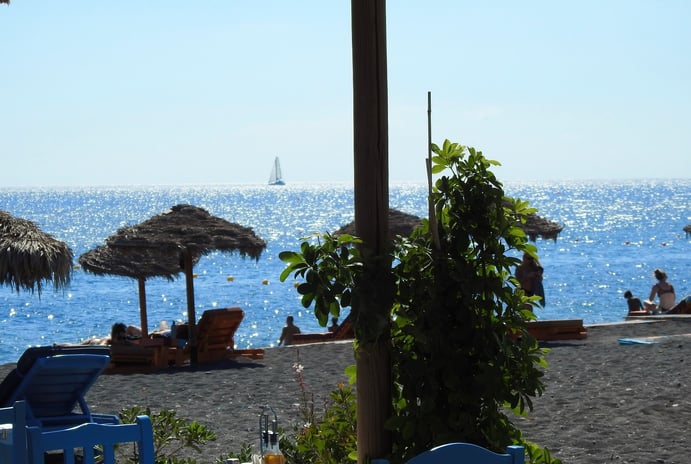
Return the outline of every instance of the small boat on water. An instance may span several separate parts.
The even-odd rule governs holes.
[[[280,164],[279,157],[275,157],[274,164],[272,168],[271,173],[269,180],[269,185],[278,185],[280,186],[285,185],[285,181],[283,180],[282,175]]]

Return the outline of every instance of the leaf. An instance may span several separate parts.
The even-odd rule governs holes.
[[[302,261],[302,257],[297,253],[290,251],[283,251],[278,254],[280,260],[289,263],[297,263]]]
[[[282,283],[283,282],[289,277],[293,270],[293,268],[289,266],[287,266],[281,273],[279,279]]]
[[[357,377],[357,372],[356,365],[351,365],[347,367],[346,368],[344,372],[345,374],[348,378],[349,384],[353,385],[356,383]]]

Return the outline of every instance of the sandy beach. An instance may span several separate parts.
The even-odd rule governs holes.
[[[691,423],[691,375],[688,371],[688,362],[691,358],[691,319],[678,319],[661,322],[616,324],[588,327],[587,339],[545,344],[549,348],[545,395],[534,400],[534,411],[526,418],[515,418],[526,438],[550,449],[552,455],[567,463],[688,463],[689,441],[685,428]],[[150,407],[154,411],[174,408],[180,417],[200,422],[215,431],[218,437],[206,447],[201,455],[192,455],[198,460],[211,463],[221,454],[239,450],[243,443],[258,444],[259,415],[264,405],[269,404],[277,411],[280,426],[290,430],[299,420],[301,390],[293,366],[299,359],[308,391],[314,393],[318,408],[339,382],[346,382],[345,368],[354,362],[351,342],[269,348],[263,360],[241,359],[193,368],[173,369],[150,374],[102,375],[89,392],[87,400],[93,412],[116,413],[121,409],[136,406]],[[4,376],[13,366],[0,366],[0,375]],[[619,339],[633,339],[630,344],[621,344]]]

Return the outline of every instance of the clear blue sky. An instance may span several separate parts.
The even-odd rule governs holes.
[[[9,6],[0,4],[0,150],[2,154],[3,186],[266,183],[274,156],[279,155],[287,182],[353,182],[350,1],[345,0],[249,1],[209,0],[36,1],[13,0]],[[691,4],[686,0],[537,1],[389,0],[387,4],[390,181],[424,182],[427,133],[427,91],[432,91],[433,140],[438,144],[445,138],[481,149],[486,156],[504,164],[495,170],[501,180],[691,178]]]

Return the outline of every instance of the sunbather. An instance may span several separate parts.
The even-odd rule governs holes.
[[[691,314],[691,295],[687,295],[676,305],[671,309],[664,314]]]
[[[128,326],[121,322],[119,322],[112,325],[111,334],[110,344],[113,345],[133,344],[135,340],[140,339],[141,337],[141,329],[137,327],[132,325]]]
[[[655,313],[661,312],[665,312],[672,309],[675,304],[675,294],[674,287],[667,280],[667,274],[661,269],[654,269],[654,275],[658,282],[653,285],[649,298],[644,302],[646,309]],[[655,305],[655,296],[659,297],[659,305]]]

